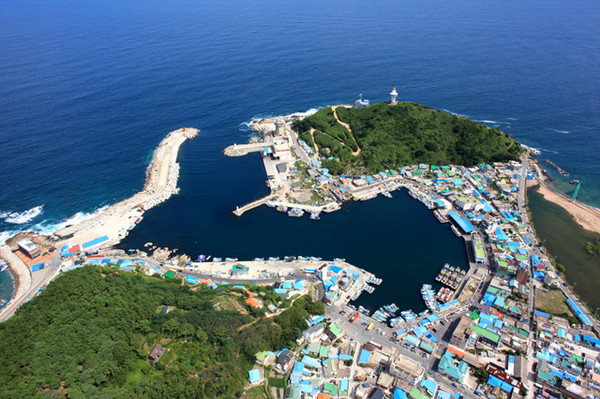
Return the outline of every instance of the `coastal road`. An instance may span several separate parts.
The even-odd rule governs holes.
[[[10,307],[0,318],[0,322],[3,322],[11,317],[16,312],[19,307],[30,300],[35,296],[39,294],[41,288],[43,287],[55,277],[60,271],[61,260],[57,250],[56,252],[46,268],[32,273],[32,283],[27,292],[20,298],[9,305]]]

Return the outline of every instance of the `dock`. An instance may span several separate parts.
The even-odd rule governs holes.
[[[268,201],[272,199],[273,195],[269,195],[267,196],[259,199],[245,205],[241,207],[236,207],[236,208],[233,212],[236,216],[240,216],[244,214],[245,212],[255,208],[264,204]]]
[[[250,153],[260,152],[264,149],[265,145],[264,143],[251,143],[249,144],[234,144],[225,148],[223,152],[225,156],[232,157],[239,157],[244,156]]]

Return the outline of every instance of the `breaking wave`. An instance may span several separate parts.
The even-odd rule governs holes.
[[[69,225],[73,225],[89,219],[97,215],[109,207],[108,206],[104,206],[91,212],[78,212],[70,217],[58,222],[43,221],[25,229],[11,230],[0,232],[0,245],[5,243],[6,240],[18,233],[26,230],[48,235],[52,234],[56,231],[66,227]],[[0,217],[2,217],[7,213],[0,213]],[[6,218],[3,219],[8,222]],[[29,219],[30,221],[33,217]]]
[[[273,118],[279,115],[270,114],[266,113],[261,113],[263,114],[258,114],[254,116],[248,120],[239,124],[239,131],[244,132],[251,132],[252,130],[250,126],[252,122],[258,121],[264,119]],[[306,111],[300,112],[295,112],[288,114],[280,115],[286,118],[302,118],[310,116],[314,114],[319,111],[322,107],[312,108]]]
[[[40,205],[32,208],[28,210],[21,212],[0,212],[0,219],[7,223],[14,224],[24,224],[29,222],[38,216],[43,213],[43,209],[44,205]]]
[[[444,109],[443,107],[442,111],[443,111],[450,114],[461,117],[468,118],[470,117],[468,115],[456,113],[447,109]]]

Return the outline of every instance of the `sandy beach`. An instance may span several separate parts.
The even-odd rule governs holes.
[[[560,206],[572,215],[579,225],[588,231],[600,234],[600,211],[594,208],[576,201],[572,202],[565,196],[557,193],[548,188],[544,183],[541,183],[538,189],[545,199]]]

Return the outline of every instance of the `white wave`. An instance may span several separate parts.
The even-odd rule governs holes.
[[[32,220],[36,217],[43,213],[43,206],[45,205],[41,205],[32,208],[23,212],[0,212],[0,218],[6,222],[12,224],[24,224]]]
[[[3,245],[6,241],[8,239],[18,233],[20,231],[9,231],[11,230],[7,231],[0,232],[0,245]]]
[[[481,123],[488,124],[505,125],[510,125],[510,122],[506,122],[490,120],[483,119],[485,120],[476,120],[476,122]]]
[[[450,114],[461,117],[468,118],[469,118],[468,115],[456,113],[447,109],[442,109],[442,111],[443,111]]]
[[[555,129],[552,128],[548,128],[548,129],[557,133],[565,134],[569,134],[573,133],[571,131]]]
[[[312,108],[306,111],[302,112],[295,112],[290,114],[284,115],[284,117],[297,118],[302,118],[307,117],[313,115],[321,109],[323,107],[319,107],[315,108]]]
[[[74,225],[84,221],[90,219],[104,211],[109,206],[104,206],[88,213],[82,212],[78,212],[72,216],[66,219],[56,223],[49,223],[45,221],[32,226],[31,230],[38,232],[42,234],[51,234],[56,231],[64,228],[70,225]]]
[[[0,232],[0,245],[5,243],[6,240],[18,233],[26,230],[49,235],[53,234],[56,231],[64,228],[70,225],[73,225],[92,218],[108,208],[108,206],[104,206],[96,210],[88,213],[83,212],[79,212],[70,217],[58,222],[54,223],[47,221],[43,221],[32,226],[30,228],[17,230],[12,230]],[[0,213],[1,216],[4,213]]]
[[[304,118],[312,115],[319,111],[322,107],[317,108],[312,108],[306,111],[300,112],[294,112],[289,114],[279,115],[264,113],[259,114],[255,115],[248,120],[239,124],[239,131],[244,132],[252,132],[251,126],[252,122],[259,121],[265,119],[273,118],[279,116],[286,118]]]
[[[515,121],[519,120],[516,118],[508,117],[504,119],[506,119],[511,121]]]
[[[540,150],[544,152],[548,152],[556,155],[560,154],[556,151],[543,148],[540,148]]]

